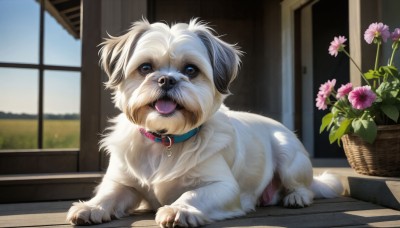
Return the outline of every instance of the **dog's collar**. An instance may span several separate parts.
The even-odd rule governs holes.
[[[174,143],[178,143],[183,142],[189,139],[195,135],[199,132],[201,127],[197,127],[199,128],[195,128],[188,132],[184,134],[180,135],[162,135],[147,131],[143,128],[140,128],[139,130],[141,134],[151,140],[162,144],[168,148],[170,148]]]

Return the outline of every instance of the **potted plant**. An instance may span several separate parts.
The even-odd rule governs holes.
[[[335,37],[328,50],[331,55],[336,57],[340,51],[347,55],[360,72],[364,85],[355,87],[350,83],[341,86],[335,90],[336,80],[332,79],[321,85],[316,100],[316,106],[320,110],[330,109],[330,112],[323,117],[320,132],[328,130],[330,143],[338,142],[339,146],[342,140],[346,155],[350,164],[358,173],[370,175],[387,176],[400,176],[400,126],[399,122],[400,104],[400,75],[398,70],[394,65],[393,61],[400,44],[400,29],[396,28],[391,34],[388,26],[381,23],[372,23],[364,34],[364,39],[369,44],[375,44],[377,49],[374,68],[364,72],[354,61],[346,49],[345,43],[347,39],[343,36]],[[379,66],[379,59],[382,45],[392,39],[392,54],[387,65]]]

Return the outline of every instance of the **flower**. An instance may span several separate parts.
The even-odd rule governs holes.
[[[390,36],[389,28],[388,26],[383,24],[384,23],[372,23],[366,31],[365,30],[364,37],[365,41],[369,44],[371,44],[374,40],[375,38],[379,39],[381,37],[385,43]]]
[[[348,98],[354,109],[362,110],[371,107],[372,103],[376,100],[376,94],[372,91],[370,86],[361,86],[363,87],[358,87],[354,89],[354,90],[350,92]]]
[[[343,36],[338,36],[340,37],[334,37],[334,40],[331,42],[328,50],[330,55],[337,57],[339,51],[345,47],[344,43],[348,40]]]
[[[392,34],[391,35],[392,41],[395,42],[400,42],[400,28],[396,28]]]
[[[316,102],[316,106],[319,110],[323,110],[327,109],[327,105],[328,99],[332,92],[336,83],[336,79],[331,80],[333,81],[328,80],[326,83],[320,85],[319,91],[317,95]]]
[[[353,88],[352,83],[348,83],[345,85],[343,85],[338,89],[336,97],[338,99],[340,99],[344,97],[349,94],[352,90]]]
[[[323,95],[319,93],[317,96],[316,101],[316,107],[320,110],[326,110],[328,106],[327,105],[327,98],[323,96]]]
[[[335,89],[336,79],[329,80],[321,85],[317,94],[316,100],[316,107],[320,110],[325,110],[329,108],[330,112],[323,117],[320,129],[320,133],[326,129],[329,133],[329,141],[332,143],[336,141],[340,144],[342,135],[351,133],[356,134],[369,143],[373,143],[377,134],[377,125],[400,124],[400,71],[392,64],[396,53],[400,48],[400,28],[396,28],[391,34],[388,26],[381,23],[372,23],[364,34],[365,41],[370,44],[374,43],[376,47],[375,66],[364,73],[346,50],[344,43],[348,40],[343,36],[334,37],[329,47],[329,54],[336,57],[340,51],[347,55],[359,71],[362,78],[366,85],[353,88],[352,83],[342,84],[337,91]],[[389,37],[392,41],[392,53],[387,65],[379,66],[379,58],[382,49],[380,47]]]
[[[320,85],[319,92],[320,93],[325,97],[329,97],[336,83],[336,79],[331,80],[333,81],[328,80],[326,83]]]

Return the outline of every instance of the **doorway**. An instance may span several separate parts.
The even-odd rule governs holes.
[[[295,102],[295,116],[294,121],[295,129],[299,134],[307,150],[316,158],[340,158],[345,157],[343,149],[336,144],[329,144],[328,132],[319,133],[319,129],[322,117],[330,110],[321,111],[316,109],[315,104],[315,98],[321,84],[334,78],[336,79],[336,87],[349,82],[349,61],[346,55],[339,54],[336,58],[328,55],[328,48],[334,37],[341,35],[347,37],[349,33],[348,10],[348,1],[342,1],[328,0],[320,1],[311,1],[294,12],[295,24],[295,58],[294,62]]]

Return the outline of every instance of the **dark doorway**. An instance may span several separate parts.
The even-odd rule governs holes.
[[[328,54],[328,48],[334,37],[341,35],[347,38],[349,37],[348,15],[348,1],[324,0],[316,3],[312,6],[313,46],[313,70],[314,74],[313,87],[313,94],[315,95],[318,91],[321,84],[334,78],[336,79],[336,88],[341,85],[349,82],[349,58],[341,52],[337,57],[333,57]],[[328,138],[328,133],[326,132],[319,134],[319,129],[322,117],[328,112],[328,110],[324,111],[317,110],[314,106],[314,155],[318,158],[333,158],[344,157],[343,149],[335,143],[331,145]]]

